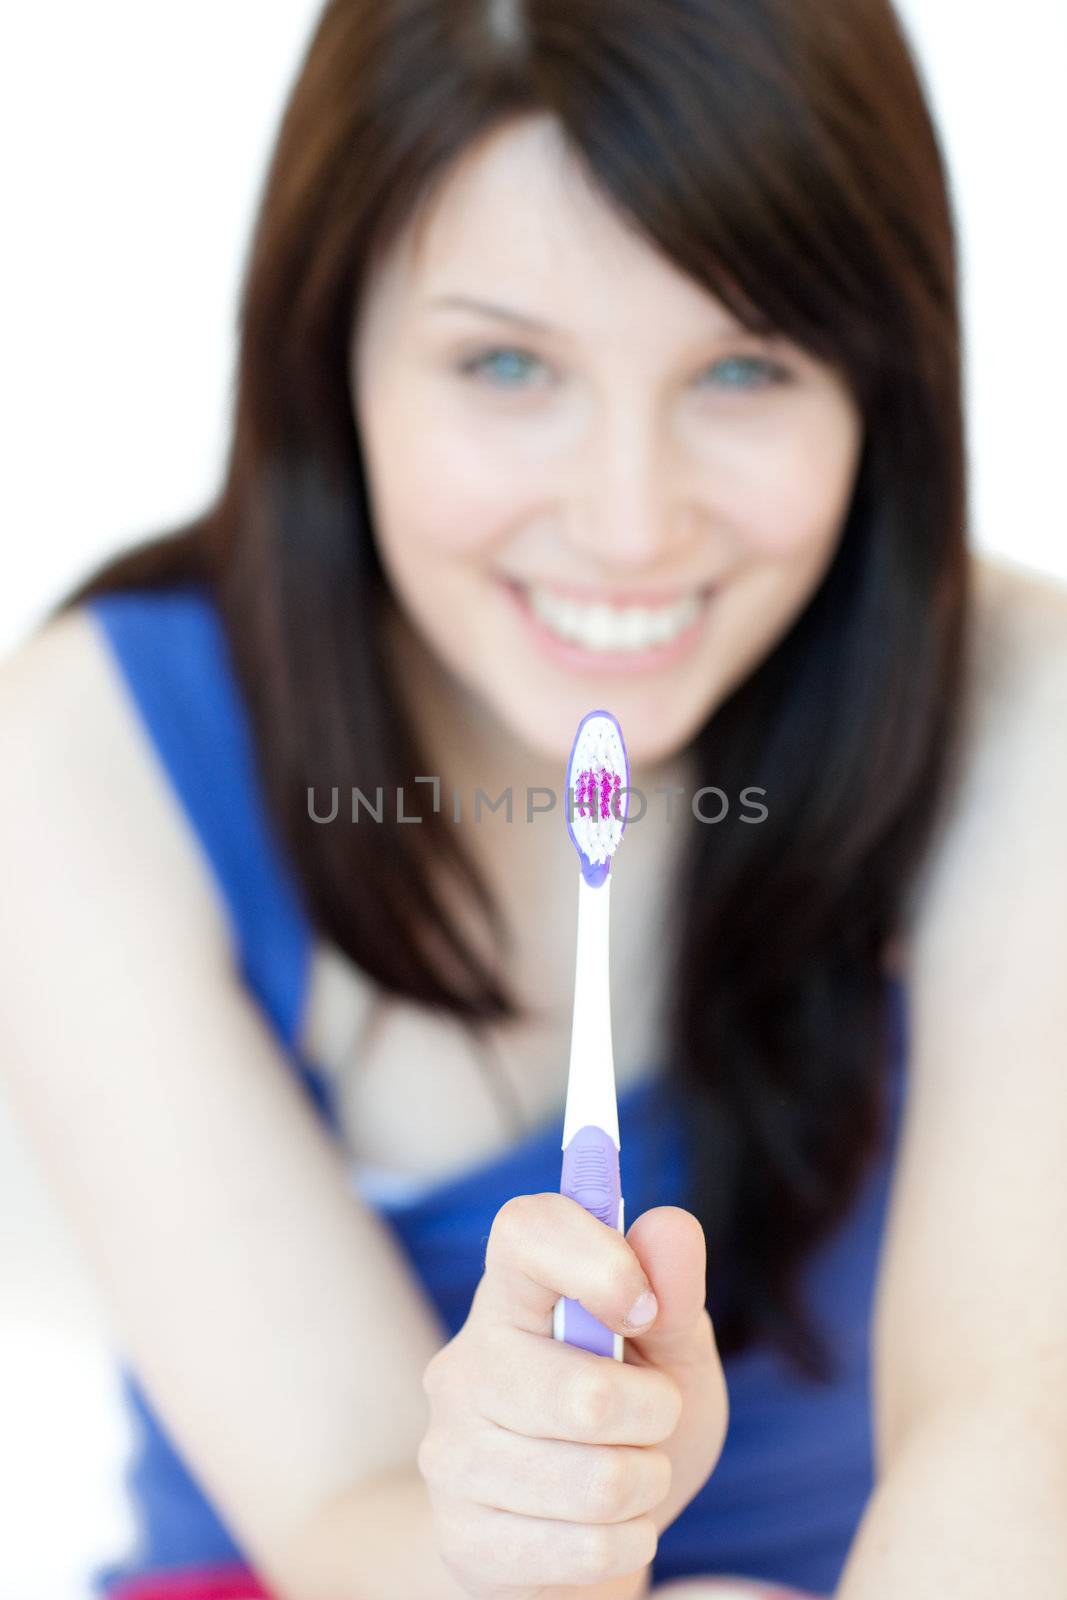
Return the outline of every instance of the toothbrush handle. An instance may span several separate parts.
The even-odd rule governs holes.
[[[564,1151],[560,1192],[566,1194],[607,1225],[623,1231],[624,1200],[621,1191],[619,1151],[613,1138],[597,1125],[587,1123],[575,1134]],[[623,1338],[594,1317],[579,1301],[562,1296],[556,1302],[553,1321],[553,1338],[598,1354],[623,1360]]]

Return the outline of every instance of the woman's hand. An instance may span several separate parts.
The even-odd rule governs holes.
[[[417,1460],[431,1496],[440,1557],[468,1593],[480,1600],[550,1600],[553,1587],[600,1584],[633,1573],[635,1595],[662,1533],[705,1483],[721,1453],[729,1416],[726,1386],[705,1301],[706,1248],[701,1223],[690,1213],[673,1205],[651,1209],[635,1221],[624,1239],[565,1194],[548,1192],[511,1198],[496,1215],[488,1242],[485,1270],[463,1329],[428,1362],[422,1383],[431,1403],[431,1417]],[[592,1314],[626,1338],[622,1363],[552,1339],[553,1307],[561,1294],[581,1301]],[[659,1310],[648,1331],[636,1335],[625,1320],[629,1307],[651,1285]]]

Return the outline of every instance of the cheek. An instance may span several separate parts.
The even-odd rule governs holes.
[[[719,500],[743,547],[755,555],[807,566],[819,563],[835,546],[852,492],[861,432],[856,414],[842,403],[805,406],[791,416],[781,415],[761,437],[749,439],[736,456],[732,473],[724,481],[724,500]]]
[[[431,386],[397,384],[394,388],[376,391],[373,405],[361,409],[360,418],[369,493],[382,545],[392,545],[401,540],[425,559],[462,557],[477,554],[517,517],[525,501],[521,475],[494,442],[491,426],[471,415],[452,397],[447,400]]]

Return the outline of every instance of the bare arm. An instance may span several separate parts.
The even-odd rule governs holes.
[[[470,1600],[469,1591],[460,1586],[440,1561],[435,1542],[428,1488],[417,1468],[404,1468],[357,1487],[323,1508],[307,1528],[294,1555],[304,1577],[298,1600],[338,1600],[339,1595],[354,1600]],[[649,1592],[651,1567],[642,1572],[600,1584],[577,1587],[557,1587],[544,1591],[544,1600],[643,1600]],[[338,1556],[347,1564],[347,1572],[339,1565]],[[359,1552],[354,1564],[350,1552]]]
[[[25,646],[0,672],[0,867],[6,891],[0,911],[0,967],[6,978],[0,1042],[4,1086],[95,1274],[126,1352],[178,1447],[260,1572],[285,1597],[360,1597],[358,1549],[332,1544],[320,1509],[382,1473],[413,1467],[428,1413],[420,1375],[445,1338],[439,1319],[380,1220],[348,1190],[344,1162],[303,1096],[268,1026],[233,970],[227,925],[209,872],[89,618],[65,617]],[[430,1564],[416,1593],[450,1595],[447,1577]]]
[[[878,1485],[864,1516],[838,1593],[840,1600],[941,1600],[944,1595],[1053,1597],[1067,1593],[1067,1184],[1063,1169],[1067,1139],[1067,844],[1067,595],[1034,595],[1013,579],[1001,603],[986,610],[971,755],[957,803],[917,905],[909,984],[912,1033],[908,1105],[877,1314]]]

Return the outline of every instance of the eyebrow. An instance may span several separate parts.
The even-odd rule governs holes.
[[[508,321],[530,330],[563,338],[570,338],[566,332],[528,314],[511,308],[470,296],[452,293],[433,297],[423,303],[430,309],[459,309],[472,311],[499,320]],[[774,340],[775,330],[771,324],[757,314],[755,327],[746,327],[735,319],[736,325],[722,328],[718,336],[724,340],[745,335],[752,337]]]
[[[500,320],[505,320],[538,332],[561,334],[563,330],[555,329],[551,325],[529,315],[510,308],[468,296],[456,294],[436,296],[425,303],[430,309],[465,309]]]

